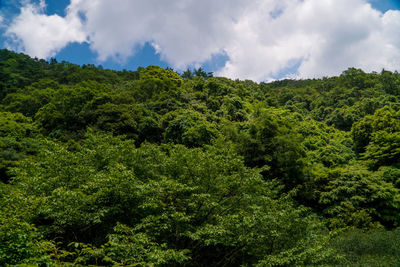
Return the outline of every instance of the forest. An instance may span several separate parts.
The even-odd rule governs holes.
[[[400,266],[400,73],[387,71],[367,73],[360,69],[349,68],[336,77],[300,80],[281,80],[257,83],[249,80],[234,80],[214,76],[200,68],[179,73],[156,66],[140,67],[135,71],[115,71],[92,65],[77,65],[52,59],[48,61],[0,49],[0,266]]]

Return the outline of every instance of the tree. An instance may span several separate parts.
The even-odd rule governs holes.
[[[15,166],[19,160],[35,153],[40,145],[40,140],[33,138],[37,135],[37,130],[30,118],[24,116],[20,113],[0,112],[0,182],[8,182],[10,178],[10,174],[8,172],[9,168]]]
[[[149,66],[146,68],[141,70],[139,74],[140,77],[136,84],[137,88],[135,92],[136,96],[142,99],[149,99],[156,95],[160,94],[162,92],[168,92],[175,91],[181,86],[182,82],[182,78],[175,72],[171,70],[166,70],[161,68],[157,66]]]
[[[13,187],[35,203],[35,208],[28,211],[27,221],[35,223],[47,239],[62,240],[62,248],[68,250],[69,242],[77,242],[78,253],[72,258],[81,264],[93,264],[97,256],[100,262],[113,262],[134,264],[143,262],[154,263],[188,263],[199,266],[234,265],[284,261],[288,263],[303,264],[322,261],[330,255],[319,246],[325,240],[323,226],[307,209],[295,206],[288,195],[278,196],[279,187],[276,183],[264,181],[258,172],[244,166],[242,160],[224,142],[200,149],[189,149],[182,146],[157,146],[148,144],[136,149],[132,141],[125,141],[109,136],[89,135],[82,145],[71,150],[64,145],[48,142],[36,158],[23,160],[14,171]],[[22,203],[16,202],[17,207],[25,207]],[[325,256],[314,258],[321,253]]]

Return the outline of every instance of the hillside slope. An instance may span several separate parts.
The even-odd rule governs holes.
[[[368,73],[352,68],[345,71],[338,77],[307,80],[285,80],[268,83],[259,83],[215,77],[201,70],[187,71],[181,75],[171,70],[153,66],[132,71],[113,71],[90,65],[79,66],[65,62],[39,60],[5,50],[0,50],[0,264],[128,266],[140,265],[231,266],[249,265],[268,266],[318,265],[355,266],[396,266],[400,257],[400,75],[384,70],[380,73]]]

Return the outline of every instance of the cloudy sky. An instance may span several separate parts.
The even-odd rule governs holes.
[[[337,75],[349,67],[361,68],[367,71],[400,70],[400,0],[191,0],[0,0],[0,47],[47,59],[53,57],[79,64],[89,63],[115,69],[130,69],[153,64],[171,67],[179,71],[191,67],[202,67],[219,75],[227,77],[260,81],[284,78],[308,78]]]

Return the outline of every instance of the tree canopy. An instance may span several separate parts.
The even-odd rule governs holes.
[[[400,258],[400,101],[400,75],[396,72],[366,73],[360,69],[350,68],[337,77],[303,80],[283,80],[267,83],[259,83],[216,77],[200,68],[179,73],[156,66],[141,67],[134,71],[113,71],[90,65],[79,66],[67,62],[47,61],[0,49],[0,266],[337,266],[396,266]]]

